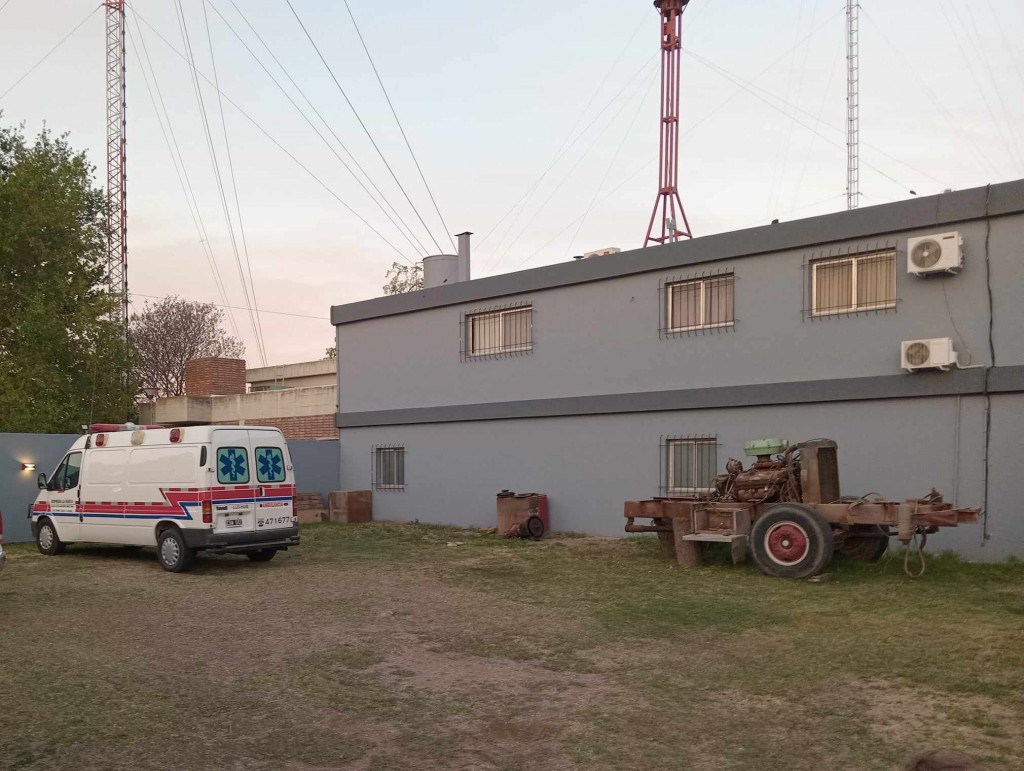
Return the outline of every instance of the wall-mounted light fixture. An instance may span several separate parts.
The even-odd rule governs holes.
[[[33,462],[26,462],[21,464],[22,471],[34,471],[36,468],[36,464]]]

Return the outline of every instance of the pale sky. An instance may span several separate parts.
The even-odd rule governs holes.
[[[348,0],[451,233],[474,230],[473,277],[552,264],[592,248],[641,246],[656,195],[658,17],[649,0],[388,3]],[[184,51],[175,2],[183,10],[197,67],[212,80],[211,45],[222,92],[410,260],[438,252],[283,0],[206,0],[210,41],[200,0],[134,0],[129,18],[128,141],[130,286],[134,307],[165,293],[223,304],[136,56],[148,54],[173,127],[230,306],[246,304],[188,65],[153,30]],[[696,236],[845,209],[845,17],[841,0],[692,0],[683,22],[681,193]],[[861,17],[861,189],[863,206],[1024,177],[1024,3],[1017,0],[865,0]],[[252,276],[269,364],[320,358],[333,339],[329,306],[379,296],[388,265],[403,258],[226,101],[224,115],[249,258],[240,271]],[[44,122],[90,155],[102,183],[105,163],[104,17],[95,0],[0,0],[0,122],[36,133]],[[452,251],[341,1],[291,0],[443,252]],[[243,21],[239,8],[414,234],[408,241],[371,200],[223,22],[221,12],[331,142],[335,142]],[[237,218],[216,90],[199,82],[233,220]],[[229,327],[245,341],[250,367],[261,363],[247,310],[234,310]],[[20,84],[10,87],[84,18],[84,24]],[[523,207],[501,219],[531,189]]]

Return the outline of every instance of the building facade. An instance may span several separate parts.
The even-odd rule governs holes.
[[[982,524],[942,532],[931,543],[981,560],[1024,554],[1024,515],[1016,494],[1022,464],[1018,439],[1024,431],[1024,234],[1024,182],[1015,182],[607,255],[332,308],[337,340],[341,487],[374,489],[377,518],[486,526],[494,524],[495,494],[503,489],[547,493],[554,529],[607,534],[623,533],[623,501],[704,488],[730,457],[743,458],[746,441],[772,437],[796,441],[824,436],[838,441],[842,493],[911,498],[938,489],[960,506],[985,506]],[[963,269],[920,276],[908,272],[909,239],[953,234],[962,239]],[[937,340],[935,354],[950,344],[960,361],[942,370],[905,371],[904,341]],[[940,239],[946,256],[957,241]],[[919,361],[920,348],[907,351],[911,363]]]

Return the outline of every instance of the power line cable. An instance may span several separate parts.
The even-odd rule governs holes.
[[[215,259],[199,206],[177,140],[149,54],[137,20],[132,13],[136,28],[136,33],[152,74],[152,78],[156,93],[154,98],[154,89],[150,84],[150,77],[139,53],[139,45],[135,45],[134,37],[129,36],[152,103],[177,176],[206,257],[215,281],[215,285],[226,307],[228,302],[225,286]],[[228,315],[235,337],[239,337],[237,322],[232,311]]]
[[[598,197],[603,190],[609,175],[634,128],[637,120],[643,112],[643,108],[653,91],[653,87],[657,82],[657,74],[652,78],[645,95],[641,101],[628,126],[599,183],[596,187],[590,203],[573,236],[569,243],[564,258],[568,258],[579,235],[589,215],[594,208]]]
[[[457,251],[457,248],[432,191],[426,179],[422,169],[386,89],[347,0],[345,0],[345,6],[364,51],[365,52],[397,125],[435,210],[448,237],[453,249]]]
[[[541,175],[501,219],[498,224],[486,234],[491,234],[509,214],[518,209],[495,248],[484,264],[484,271],[493,270],[508,250],[502,248],[520,218],[524,214],[533,195],[540,187],[546,177],[555,167],[590,130],[604,114],[634,82],[649,69],[656,69],[655,59],[658,55],[656,51],[605,104],[591,120],[553,159]],[[573,167],[574,170],[579,164],[579,160],[586,156],[596,143],[596,138]],[[598,138],[608,129],[608,123],[599,134]]]
[[[280,82],[259,58],[252,49],[213,3],[207,0],[210,6],[266,74],[323,142],[327,148],[331,152],[384,215],[405,239],[413,250],[421,256],[425,255],[427,251],[411,228],[407,225],[381,190],[373,181],[313,104],[294,80],[287,70],[234,2],[230,0],[242,19],[267,51],[275,62],[348,156],[393,213],[394,218],[369,190],[364,182],[352,169],[327,138],[296,102]],[[406,258],[406,262],[413,263]]]
[[[401,183],[360,115],[356,109],[325,58],[292,4],[291,0],[285,0],[308,40],[324,65],[333,81],[365,133],[409,205],[437,248],[439,253],[443,251],[435,237]]]
[[[407,262],[411,262],[406,255],[368,221],[354,209],[305,164],[272,135],[244,109],[226,94],[222,92],[223,98],[243,116],[265,137],[298,166],[344,208],[391,248],[398,255]],[[146,26],[173,52],[195,71],[195,73],[212,86],[212,82],[208,77],[193,66],[185,55],[181,52],[138,12],[134,12]]]
[[[642,89],[635,92],[606,123],[604,127],[584,153],[578,158],[576,162],[540,206],[536,209],[531,217],[494,263],[492,267],[496,268],[530,227],[542,211],[546,210],[549,203],[582,163],[604,135],[611,127],[622,113],[633,101],[633,96],[639,94],[642,100],[647,95]]]
[[[215,85],[218,99],[218,107],[228,164],[229,176],[235,201],[235,206],[244,259],[248,276],[251,304],[255,312],[254,316],[257,334],[257,340],[262,361],[265,366],[267,358],[262,326],[258,312],[259,308],[258,304],[248,248],[233,162],[230,142],[226,125],[226,120],[221,93],[219,86],[219,79],[206,5],[202,3],[203,16]],[[239,276],[244,287],[245,279],[239,263]]]
[[[5,8],[9,5],[12,0],[5,0],[5,1],[2,6],[1,4],[0,7],[0,13],[2,13]]]
[[[477,250],[501,224],[540,184],[546,176],[568,150],[566,144],[571,138],[625,54],[633,40],[646,22],[650,12],[645,8],[643,15],[644,17],[607,71],[582,110],[578,111],[576,120],[560,144],[548,166],[539,177],[523,194],[481,238],[477,240]]]
[[[330,317],[316,316],[291,312],[287,312],[264,309],[259,309],[258,313],[310,319],[321,321],[330,321]],[[248,310],[245,307],[214,303],[203,303],[221,308],[243,310]],[[132,292],[130,296],[152,299],[165,299],[165,296],[152,295]],[[190,302],[204,302],[191,300]]]
[[[888,50],[893,52],[905,67],[909,71],[915,76],[933,105],[941,112],[951,126],[973,147],[979,158],[988,168],[989,175],[998,176],[996,168],[980,146],[945,104],[945,100],[933,90],[925,79],[914,65],[888,37],[881,26],[877,23],[863,5],[860,10],[863,15],[886,44]]]
[[[40,59],[34,64],[19,78],[0,95],[0,101],[4,98],[27,78],[86,23],[102,6],[97,6],[92,10],[69,32]]]
[[[200,116],[213,170],[221,205],[228,231],[229,238],[239,275],[242,290],[258,350],[263,357],[260,343],[259,332],[243,273],[236,235],[218,159],[200,82],[196,73],[195,58],[190,39],[187,22],[181,0],[174,0],[177,17],[188,60],[191,66],[190,73],[199,109]],[[219,87],[215,80],[213,86],[219,92]]]
[[[824,90],[816,119],[817,124],[822,124],[827,101],[832,92],[832,85],[842,49],[837,45]],[[790,207],[795,206],[810,162],[811,152],[818,137],[812,136],[806,150],[803,154],[803,162],[794,192],[793,197],[790,202]]]

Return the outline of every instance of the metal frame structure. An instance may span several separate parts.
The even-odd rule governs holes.
[[[847,62],[848,66],[847,119],[847,137],[848,157],[847,180],[847,210],[857,209],[859,205],[859,36],[859,0],[847,0]]]
[[[662,64],[659,189],[644,245],[649,246],[652,242],[662,244],[692,235],[678,190],[679,118],[680,72],[682,16],[690,0],[655,0],[654,4],[660,13]],[[661,228],[655,228],[660,209]],[[678,227],[681,219],[682,228]]]
[[[107,258],[108,281],[111,293],[119,298],[118,319],[127,328],[128,316],[127,255],[126,141],[126,29],[124,0],[110,0],[103,3],[106,9],[106,58],[107,64],[106,87],[107,122],[107,223],[108,227]]]

